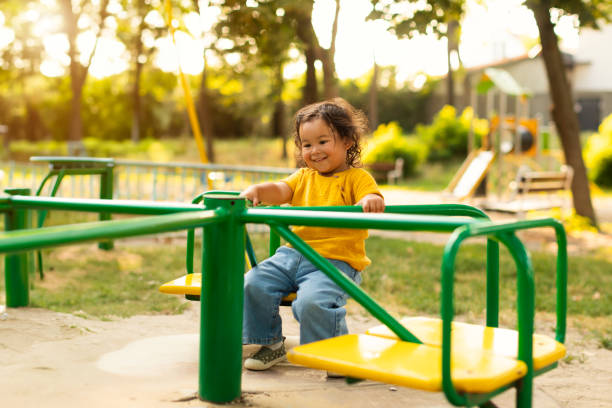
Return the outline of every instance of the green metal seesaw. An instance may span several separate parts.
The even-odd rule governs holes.
[[[64,199],[31,197],[17,194],[0,199],[0,210],[6,213],[8,229],[19,229],[24,226],[15,220],[32,209],[54,209],[99,212],[156,215],[150,217],[13,231],[0,234],[0,252],[10,254],[6,256],[7,306],[27,306],[27,272],[25,283],[21,276],[23,269],[16,264],[27,262],[20,253],[42,248],[94,240],[119,238],[195,228],[204,228],[202,265],[203,279],[200,332],[199,397],[212,402],[229,402],[239,397],[241,392],[241,369],[242,295],[246,223],[264,223],[303,254],[395,334],[400,340],[378,338],[378,343],[393,342],[393,348],[416,348],[439,356],[441,363],[436,369],[440,388],[452,404],[467,406],[491,406],[491,397],[511,387],[517,388],[517,407],[531,407],[533,376],[555,366],[556,361],[534,373],[533,352],[534,288],[532,267],[524,247],[514,234],[517,229],[553,227],[557,233],[558,251],[557,274],[557,344],[564,342],[567,262],[564,231],[560,222],[550,219],[501,224],[446,216],[387,213],[383,214],[364,214],[342,207],[327,209],[246,208],[244,199],[230,195],[204,197],[204,208],[197,205],[166,205],[148,202]],[[440,346],[426,344],[395,319],[354,283],[289,230],[288,225],[301,225],[398,230],[452,232],[442,263],[442,301],[441,316],[442,337]],[[507,246],[517,266],[517,299],[518,327],[516,347],[517,360],[495,355],[491,359],[512,365],[521,372],[490,392],[472,392],[461,385],[462,378],[451,368],[453,359],[468,354],[489,355],[485,350],[470,349],[468,353],[461,353],[451,345],[451,327],[453,315],[453,263],[461,242],[469,237],[480,235],[489,237]],[[406,355],[400,355],[395,371],[387,373],[391,378],[406,379],[401,364]],[[360,378],[378,378],[385,373],[371,371]],[[290,358],[303,354],[297,347]],[[375,362],[361,361],[365,365]]]

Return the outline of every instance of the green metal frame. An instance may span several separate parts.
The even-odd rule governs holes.
[[[29,161],[36,162],[44,162],[49,163],[50,170],[43,179],[36,192],[35,196],[40,196],[46,183],[55,175],[56,178],[49,197],[55,197],[62,181],[65,176],[84,175],[100,175],[100,199],[112,199],[113,195],[113,169],[115,165],[114,159],[110,158],[99,158],[60,156],[32,156]],[[47,216],[48,210],[38,210],[38,228],[42,227]],[[37,251],[38,268],[40,277],[44,278],[42,253]],[[103,241],[98,244],[100,249],[109,250],[113,248],[113,241]],[[99,212],[99,219],[102,221],[111,219],[111,214],[106,212]]]
[[[85,241],[111,239],[185,229],[204,228],[202,260],[203,281],[202,294],[208,300],[201,303],[199,385],[199,398],[218,403],[229,402],[239,397],[241,388],[241,365],[242,297],[246,223],[267,223],[275,233],[290,243],[374,316],[405,341],[421,342],[355,284],[290,230],[288,225],[327,226],[333,227],[446,232],[452,233],[445,250],[442,262],[441,316],[443,321],[442,364],[443,391],[450,402],[457,405],[487,405],[492,396],[513,386],[517,388],[517,407],[531,407],[533,385],[532,342],[534,312],[534,290],[533,272],[528,255],[513,231],[529,228],[553,227],[557,234],[558,251],[557,270],[557,340],[563,343],[565,336],[567,265],[565,233],[561,224],[551,219],[536,220],[502,224],[479,220],[435,215],[435,206],[420,209],[431,214],[421,215],[395,213],[377,214],[362,214],[357,207],[340,207],[317,209],[246,208],[244,199],[235,195],[215,194],[203,196],[204,205],[161,205],[153,203],[116,202],[105,200],[83,200],[28,197],[25,191],[13,190],[13,195],[0,199],[0,210],[12,216],[19,211],[51,208],[114,213],[159,214],[155,216],[24,230],[25,222],[7,223],[7,228],[20,229],[0,234],[0,253],[22,252]],[[453,312],[454,261],[462,241],[473,236],[486,236],[507,246],[517,265],[517,304],[519,340],[518,358],[527,364],[529,374],[518,382],[486,395],[461,395],[454,390],[450,370],[451,339],[450,330]],[[7,264],[7,298],[12,298],[15,292],[27,303],[27,282],[22,279],[21,269]],[[398,212],[409,209],[397,208]]]

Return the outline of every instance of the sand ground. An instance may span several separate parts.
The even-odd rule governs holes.
[[[194,302],[184,314],[173,316],[137,316],[109,321],[94,320],[33,308],[8,309],[0,325],[0,407],[117,407],[169,407],[216,406],[195,398],[198,376],[198,341],[199,309]],[[266,372],[243,372],[242,383],[243,397],[231,405],[241,407],[451,407],[442,394],[418,391],[367,381],[350,386],[340,379],[327,379],[324,372],[283,363]],[[563,363],[556,369],[535,379],[534,407],[569,407],[576,408],[612,407],[612,351],[590,346],[570,332],[568,336],[568,348],[575,357],[571,363]],[[290,346],[297,342],[298,327],[288,308],[282,308],[284,330]],[[348,321],[351,332],[361,332],[378,323],[351,311]],[[509,391],[494,399],[500,407],[514,407],[513,392]],[[254,351],[253,346],[244,346],[244,357]]]

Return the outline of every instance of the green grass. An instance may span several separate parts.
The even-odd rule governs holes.
[[[147,245],[119,245],[112,251],[99,250],[96,244],[91,244],[57,248],[44,251],[45,278],[41,281],[37,274],[31,277],[30,305],[60,312],[72,313],[106,319],[114,316],[126,317],[138,314],[173,314],[180,313],[188,306],[180,297],[161,294],[157,289],[161,283],[184,274],[184,245],[151,245],[150,241]],[[2,280],[0,292],[4,292],[4,278]]]
[[[366,244],[368,255],[373,262],[364,273],[363,288],[382,303],[392,304],[401,313],[423,312],[429,314],[439,314],[440,268],[443,248],[432,244],[377,237],[370,237]],[[595,317],[612,315],[612,295],[603,288],[612,287],[612,262],[597,256],[572,256],[569,260],[568,292],[570,297],[568,304],[568,314]],[[485,309],[485,275],[486,261],[484,244],[469,244],[461,247],[456,263],[455,292],[455,309],[457,314],[481,312]],[[534,251],[532,258],[536,281],[536,311],[555,313],[555,279],[556,257],[552,254]],[[503,248],[500,255],[500,304],[502,310],[516,310],[516,270],[513,259]]]
[[[34,277],[30,305],[61,312],[73,313],[105,319],[114,316],[126,317],[137,314],[180,313],[187,307],[184,299],[178,296],[163,295],[156,290],[161,283],[184,274],[185,240],[161,238],[162,242],[153,240],[119,241],[113,251],[100,251],[95,244],[56,248],[44,252],[46,276],[44,281]],[[363,289],[374,299],[394,314],[403,315],[437,315],[439,311],[441,246],[432,244],[372,236],[366,243],[368,255],[373,262],[364,273]],[[570,319],[578,319],[578,325],[603,347],[612,349],[612,331],[602,324],[612,313],[612,296],[606,288],[612,287],[612,263],[606,255],[596,253],[583,256],[571,256],[569,260],[568,313]],[[483,321],[485,306],[485,248],[483,244],[476,243],[462,246],[456,261],[455,300],[456,314],[475,321]],[[532,256],[536,279],[536,313],[552,316],[555,311],[555,255],[535,251]],[[508,324],[512,324],[516,308],[516,273],[512,258],[502,249],[500,260],[500,316],[509,316]],[[267,234],[251,234],[259,261],[267,256],[268,248]],[[0,277],[0,293],[3,293],[4,278]]]
[[[448,161],[432,163],[424,163],[421,167],[416,175],[402,180],[398,183],[398,186],[407,188],[412,190],[431,191],[437,192],[442,191],[447,187],[454,176],[461,166],[463,160],[457,159],[452,159]]]

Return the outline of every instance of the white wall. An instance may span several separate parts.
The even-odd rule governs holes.
[[[533,95],[544,93],[548,93],[548,81],[543,59],[540,57],[530,59],[526,59],[516,63],[514,63],[503,68],[511,74],[512,76],[521,86],[530,90]]]
[[[574,54],[575,58],[579,65],[576,67],[573,79],[575,91],[584,91],[597,92],[612,91],[612,24],[608,24],[599,30],[588,29],[586,28],[581,30],[579,42],[579,47]],[[587,65],[581,65],[584,61]]]

